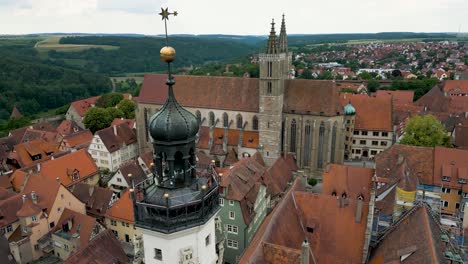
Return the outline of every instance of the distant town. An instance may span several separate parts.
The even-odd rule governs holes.
[[[61,36],[0,38],[0,259],[0,263],[135,263],[224,264],[289,263],[293,264],[326,263],[467,263],[468,258],[468,41],[461,38],[438,39],[440,35],[419,39],[367,40],[327,43],[305,43],[291,40],[287,33],[287,17],[283,15],[265,26],[266,39],[260,38],[262,48],[253,55],[250,44],[216,39],[166,36],[156,40],[133,36]],[[163,7],[160,12],[167,33],[173,19],[184,19],[175,11]],[[160,46],[145,49],[149,42]]]

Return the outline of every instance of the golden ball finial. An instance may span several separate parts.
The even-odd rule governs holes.
[[[161,60],[167,63],[174,61],[176,52],[175,53],[175,49],[169,46],[164,46],[160,51],[160,56]]]

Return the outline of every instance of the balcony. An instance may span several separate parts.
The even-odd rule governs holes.
[[[144,182],[139,186],[135,186],[134,193],[134,211],[136,226],[142,228],[164,233],[172,233],[204,224],[216,214],[219,209],[219,188],[215,172],[210,168],[197,172],[198,176],[196,180],[189,186],[177,189],[168,189],[162,188],[153,183],[145,186]]]

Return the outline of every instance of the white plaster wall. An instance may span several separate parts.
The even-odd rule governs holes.
[[[215,246],[215,218],[214,216],[204,225],[170,234],[164,234],[145,229],[138,228],[142,233],[145,256],[145,264],[178,263],[181,259],[181,251],[186,248],[191,247],[193,251],[193,263],[208,264],[215,264],[217,260],[217,256]],[[156,248],[162,249],[162,261],[154,259],[155,249]],[[210,243],[207,247],[205,244],[205,238],[210,234]]]

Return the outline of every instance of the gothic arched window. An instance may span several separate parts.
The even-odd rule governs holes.
[[[335,122],[332,129],[332,134],[331,151],[331,163],[334,163],[335,161],[335,151],[336,145],[337,123]]]
[[[237,128],[240,129],[243,127],[243,121],[242,116],[243,115],[239,114],[236,116],[237,124]]]
[[[321,122],[319,130],[319,134],[318,151],[317,168],[323,168],[324,146],[325,125],[324,123],[325,122]]]
[[[258,130],[259,127],[258,118],[257,116],[253,116],[252,122],[252,126],[253,130]]]
[[[306,166],[310,165],[309,164],[311,151],[311,145],[312,141],[311,134],[311,125],[309,119],[306,123],[304,132],[304,140],[305,138],[304,146],[303,165]]]
[[[294,118],[291,122],[290,131],[290,152],[296,152],[296,134],[297,126],[296,121]]]
[[[213,112],[209,112],[209,124],[210,126],[214,126],[215,124],[215,116]]]
[[[228,127],[229,123],[228,115],[225,111],[225,113],[223,113],[223,125],[224,127]]]
[[[198,109],[196,112],[196,117],[199,124],[201,124],[201,113]]]

